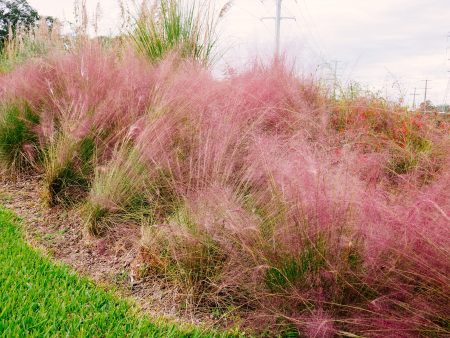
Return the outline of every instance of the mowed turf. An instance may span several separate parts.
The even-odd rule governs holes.
[[[11,213],[0,208],[0,337],[15,337],[32,336],[36,337],[51,336],[106,337],[196,337],[215,336],[212,332],[206,333],[194,328],[182,329],[178,326],[161,321],[153,321],[137,314],[136,310],[127,301],[118,299],[111,293],[100,289],[87,279],[79,277],[67,267],[56,265],[47,258],[29,246],[23,239],[20,231],[19,222]]]

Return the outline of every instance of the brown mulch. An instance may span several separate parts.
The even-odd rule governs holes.
[[[155,317],[163,317],[182,322],[209,326],[214,324],[209,315],[180,310],[179,301],[179,296],[174,288],[169,287],[160,280],[149,278],[138,280],[133,277],[133,265],[139,257],[141,231],[138,226],[124,225],[108,232],[106,236],[97,239],[86,232],[79,214],[79,208],[74,207],[69,210],[61,207],[49,208],[43,204],[41,196],[42,186],[40,177],[26,177],[6,178],[0,176],[0,204],[14,212],[22,219],[23,227],[26,238],[29,243],[57,261],[67,264],[80,274],[88,277],[105,288],[114,289],[121,295],[132,298],[142,310]]]

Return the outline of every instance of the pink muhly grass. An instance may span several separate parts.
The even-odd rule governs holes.
[[[435,328],[429,316],[435,313],[442,318],[444,308],[430,304],[429,310],[421,312],[418,306],[426,298],[411,299],[414,282],[409,276],[418,273],[437,295],[443,294],[445,278],[438,261],[444,262],[445,245],[436,234],[442,232],[446,213],[442,207],[449,204],[447,200],[439,202],[440,207],[430,211],[435,215],[425,219],[413,210],[419,206],[397,205],[390,193],[377,184],[383,168],[383,154],[364,155],[351,146],[337,156],[328,156],[335,137],[319,145],[326,135],[324,111],[309,93],[303,101],[297,97],[301,87],[295,78],[274,68],[267,70],[255,69],[246,74],[218,82],[199,72],[190,73],[187,63],[170,78],[169,88],[159,87],[157,109],[137,123],[133,130],[138,148],[150,169],[163,170],[169,174],[168,183],[176,193],[184,216],[177,220],[169,217],[168,225],[160,224],[155,231],[162,231],[164,243],[173,241],[170,251],[182,248],[184,254],[173,252],[173,259],[182,261],[184,269],[196,263],[186,261],[191,243],[194,251],[207,244],[219,248],[221,261],[208,261],[221,269],[208,271],[212,283],[198,295],[202,299],[214,299],[220,304],[228,302],[220,292],[255,303],[277,313],[276,303],[293,304],[286,314],[306,304],[326,304],[329,309],[321,320],[311,319],[307,327],[308,332],[325,336],[334,334],[332,322],[342,322],[368,334],[378,326],[389,333],[396,328],[402,316],[410,316],[414,311],[418,314],[409,332]],[[278,271],[277,283],[281,283],[283,290],[266,290],[267,271]],[[347,306],[355,306],[355,314],[332,317]],[[422,231],[429,228],[440,211],[441,219],[436,225],[436,233]],[[378,309],[371,306],[384,294],[388,303]],[[307,264],[303,273],[300,267],[293,273],[289,264]],[[436,265],[437,271],[425,271],[428,264]],[[310,261],[296,261],[310,256],[318,255]],[[418,249],[424,256],[411,254]],[[311,292],[311,286],[321,291],[317,293]],[[411,195],[412,202],[418,198]]]
[[[54,144],[61,134],[75,143],[92,136],[98,152],[83,211],[90,231],[97,235],[124,222],[143,224],[143,248],[147,253],[149,271],[170,281],[186,295],[191,306],[243,309],[245,325],[254,325],[259,314],[270,328],[293,325],[309,337],[326,337],[345,333],[371,336],[403,334],[446,333],[449,264],[448,259],[448,231],[450,204],[448,136],[430,122],[409,116],[401,109],[376,99],[361,98],[331,106],[314,80],[295,76],[282,61],[265,66],[257,64],[249,70],[218,80],[198,64],[171,56],[152,66],[127,50],[120,55],[94,46],[70,54],[51,56],[19,67],[8,79],[10,86],[2,86],[3,95],[24,98],[42,118],[36,131],[43,145]],[[64,149],[58,159],[71,158],[70,149]]]
[[[10,75],[10,86],[6,91],[6,95],[20,97],[26,100],[41,115],[41,129],[40,133],[45,140],[52,139],[57,127],[67,125],[70,133],[77,137],[82,138],[96,130],[124,129],[133,123],[137,116],[142,115],[149,105],[153,82],[149,66],[130,53],[125,53],[124,59],[119,59],[114,51],[105,51],[95,44],[70,54],[55,54],[44,60],[39,59],[20,67]]]
[[[334,326],[334,320],[329,316],[322,310],[315,310],[308,316],[303,320],[299,320],[299,328],[304,330],[308,338],[324,338],[333,337],[337,334],[337,330]]]
[[[430,331],[440,333],[443,329],[436,323],[444,321],[448,314],[446,307],[448,300],[449,271],[448,258],[450,243],[446,234],[448,232],[450,196],[448,192],[448,183],[439,180],[423,191],[409,191],[400,199],[390,201],[379,194],[366,198],[367,204],[363,212],[363,218],[361,230],[364,239],[366,268],[368,272],[363,281],[380,295],[368,304],[372,314],[362,316],[368,334],[372,330],[384,330],[389,333],[398,330],[404,330],[405,334]],[[409,318],[407,326],[404,321],[405,316]]]

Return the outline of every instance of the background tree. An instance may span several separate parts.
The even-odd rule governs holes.
[[[441,112],[448,112],[446,113],[450,112],[450,105],[446,104],[443,104],[436,106],[436,110],[440,111]]]
[[[4,46],[5,42],[8,38],[10,26],[14,35],[18,26],[20,25],[26,28],[30,28],[34,26],[39,19],[39,15],[37,11],[30,6],[26,0],[0,0],[0,50],[2,50]]]
[[[429,100],[426,101],[421,103],[419,107],[419,111],[426,112],[432,112],[436,111],[436,108],[433,103]]]

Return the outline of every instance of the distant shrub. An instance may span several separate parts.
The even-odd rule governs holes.
[[[358,97],[351,99],[343,99],[336,101],[330,122],[331,128],[344,135],[345,141],[354,148],[366,154],[371,153],[385,154],[385,161],[382,165],[385,172],[384,176],[395,182],[403,175],[415,175],[424,183],[430,182],[435,174],[441,169],[447,155],[440,147],[447,145],[448,139],[433,126],[433,119],[423,115],[422,113],[408,112],[403,108],[379,98],[363,97]]]
[[[30,59],[44,56],[56,50],[63,50],[69,41],[63,38],[61,32],[61,25],[58,21],[53,19],[50,25],[46,18],[41,18],[36,24],[30,27],[18,25],[15,33],[5,40],[5,46],[0,51],[0,73],[9,71],[18,65]]]

